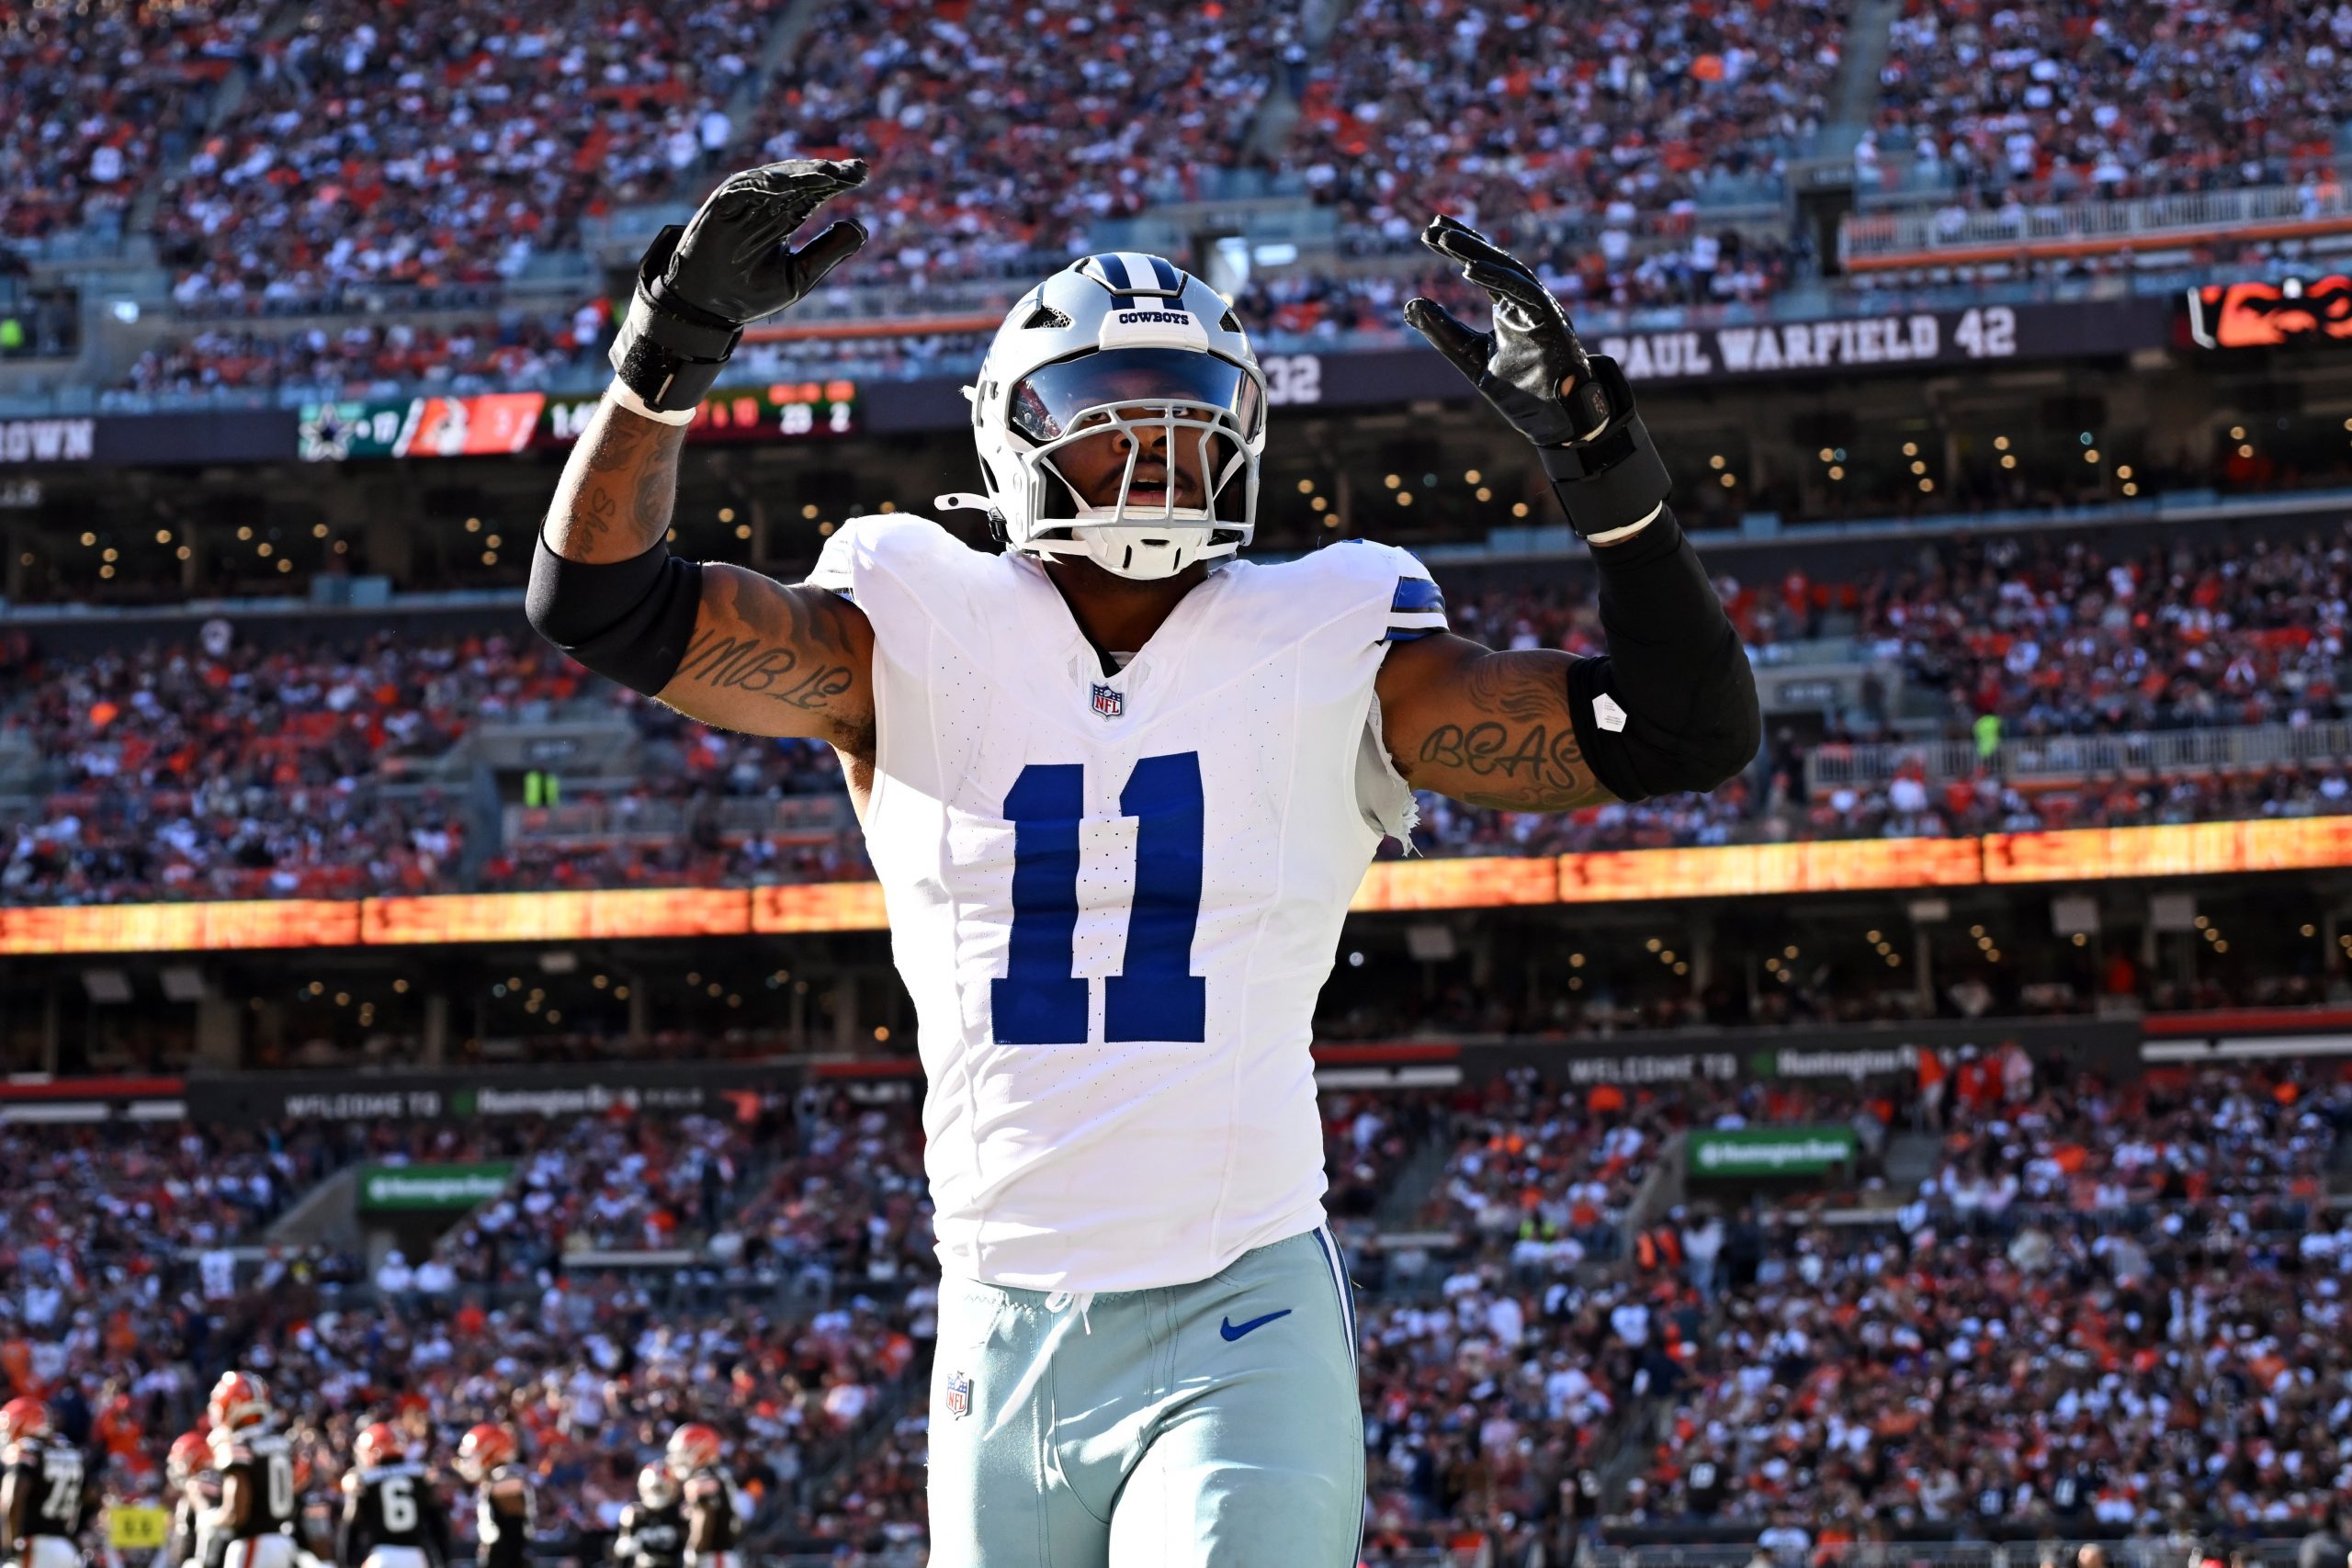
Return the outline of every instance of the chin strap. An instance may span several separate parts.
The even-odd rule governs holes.
[[[990,536],[1001,548],[1011,548],[1009,531],[1002,514],[987,496],[971,492],[947,492],[934,497],[933,507],[942,512],[956,510],[978,510],[987,513],[987,522]]]

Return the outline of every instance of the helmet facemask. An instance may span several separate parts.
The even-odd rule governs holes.
[[[995,502],[1007,519],[1026,525],[1011,530],[1017,547],[1035,554],[1084,557],[1120,577],[1164,580],[1199,560],[1230,555],[1247,543],[1253,529],[1264,398],[1256,372],[1212,354],[1165,347],[1094,351],[1040,367],[1001,394],[1008,400],[1006,453],[1018,471],[1009,475],[989,470]],[[1117,454],[1115,491],[1102,482],[1109,464],[1080,466],[1074,447],[1102,442]]]

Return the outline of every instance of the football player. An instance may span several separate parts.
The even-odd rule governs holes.
[[[524,1568],[536,1516],[536,1499],[530,1478],[519,1463],[519,1449],[509,1430],[494,1424],[481,1424],[469,1428],[461,1440],[455,1463],[459,1474],[475,1488],[477,1515],[476,1568]]]
[[[210,1393],[207,1412],[212,1459],[220,1479],[220,1503],[204,1525],[225,1540],[224,1568],[296,1568],[300,1495],[294,1458],[288,1438],[276,1429],[276,1416],[266,1384],[256,1376],[233,1371],[224,1373]]]
[[[1161,257],[1126,252],[1084,256],[1030,289],[1005,317],[967,393],[986,493],[940,499],[987,511],[994,552],[903,511],[847,521],[799,585],[666,548],[685,427],[749,324],[794,305],[864,243],[856,223],[837,220],[797,251],[787,242],[824,202],[864,181],[862,163],[794,159],[729,177],[692,218],[655,238],[611,354],[616,377],[567,465],[538,540],[526,605],[535,626],[586,666],[710,725],[758,735],[822,738],[838,748],[885,897],[927,1068],[926,1156],[943,1273],[927,1481],[934,1554],[962,1566],[1352,1562],[1363,1505],[1354,1303],[1326,1216],[1309,1026],[1349,903],[1383,837],[1409,838],[1419,789],[1503,810],[1550,811],[1718,785],[1748,765],[1760,738],[1753,682],[1736,633],[1668,507],[1668,478],[1617,366],[1589,355],[1536,274],[1470,228],[1440,217],[1422,238],[1492,301],[1484,331],[1415,299],[1406,317],[1528,443],[1597,570],[1606,657],[1488,649],[1450,632],[1438,585],[1406,551],[1355,540],[1274,566],[1236,560],[1254,528],[1267,391],[1243,325],[1214,289]]]
[[[617,1568],[682,1568],[685,1558],[685,1527],[681,1503],[681,1487],[663,1464],[647,1464],[637,1478],[637,1499],[623,1508],[614,1546],[614,1556]]]
[[[169,1568],[224,1568],[227,1538],[208,1525],[220,1503],[221,1484],[206,1432],[192,1429],[175,1439],[167,1455],[166,1478],[173,1501],[170,1529],[164,1557]]]
[[[665,1450],[665,1468],[682,1489],[682,1506],[686,1530],[684,1559],[686,1568],[739,1568],[740,1559],[736,1547],[745,1510],[732,1477],[721,1467],[723,1446],[719,1434],[709,1426],[696,1423],[680,1427],[671,1437]]]
[[[0,1407],[0,1559],[28,1568],[79,1568],[78,1541],[85,1517],[85,1460],[81,1451],[54,1433],[48,1406],[40,1400],[19,1397]]]
[[[404,1442],[393,1426],[379,1421],[363,1429],[355,1444],[356,1467],[343,1476],[345,1500],[335,1538],[334,1559],[337,1568],[446,1568],[450,1554],[448,1516],[421,1467],[411,1462]]]

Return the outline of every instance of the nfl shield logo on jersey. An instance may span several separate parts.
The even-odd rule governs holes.
[[[969,1415],[971,1408],[972,1381],[968,1375],[958,1372],[950,1375],[945,1383],[944,1406],[948,1416],[959,1417]]]
[[[1114,688],[1098,683],[1091,686],[1092,707],[1097,714],[1107,720],[1121,717],[1124,712],[1124,694]]]

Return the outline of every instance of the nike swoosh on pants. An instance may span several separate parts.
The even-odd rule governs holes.
[[[1294,1309],[1283,1309],[1248,1321],[1237,1326],[1231,1323],[1229,1316],[1223,1319],[1220,1325],[1223,1337],[1227,1341],[1238,1340],[1259,1327],[1291,1314]]]

